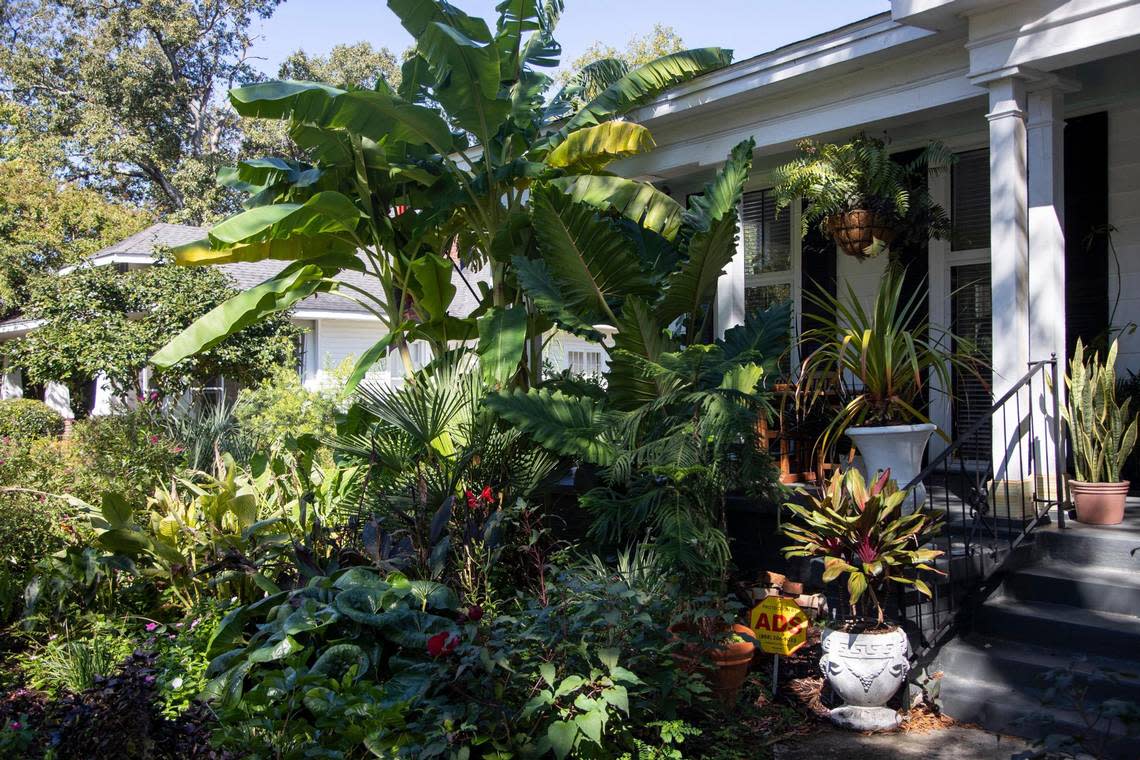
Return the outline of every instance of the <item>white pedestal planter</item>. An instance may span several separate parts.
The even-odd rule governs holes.
[[[850,437],[858,449],[863,461],[863,473],[870,483],[879,471],[890,469],[892,478],[901,489],[920,472],[924,452],[931,436],[937,428],[933,423],[909,425],[897,425],[877,427],[853,427],[846,430],[846,435]],[[920,482],[903,504],[903,514],[909,514],[926,501],[926,489]]]
[[[849,633],[825,627],[822,636],[821,646],[823,653],[820,662],[821,671],[836,694],[843,699],[844,704],[829,711],[832,722],[841,727],[862,731],[876,730],[896,727],[901,721],[896,711],[884,706],[903,684],[909,669],[909,645],[905,632],[900,629],[870,633]]]

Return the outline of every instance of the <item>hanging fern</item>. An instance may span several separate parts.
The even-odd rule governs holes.
[[[821,144],[807,139],[798,143],[799,156],[776,169],[774,194],[780,209],[786,208],[801,198],[806,204],[801,217],[803,235],[815,224],[826,233],[826,219],[834,215],[861,209],[882,215],[910,241],[945,237],[949,232],[949,219],[944,209],[933,201],[925,186],[925,175],[930,170],[940,171],[954,162],[954,154],[945,145],[936,142],[929,145],[909,163],[904,164],[894,160],[884,141],[861,134],[844,144]]]

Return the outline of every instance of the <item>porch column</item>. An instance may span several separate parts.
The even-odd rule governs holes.
[[[1029,270],[1029,360],[1044,360],[1055,354],[1059,363],[1059,377],[1063,378],[1067,362],[1065,282],[1064,191],[1064,90],[1053,82],[1032,88],[1028,95],[1028,174]],[[1044,385],[1034,386],[1033,413],[1035,491],[1041,496],[1050,496],[1056,492],[1056,445],[1052,397]],[[1064,404],[1064,379],[1059,384],[1060,403]]]
[[[989,93],[990,227],[993,363],[993,393],[996,400],[1004,396],[1025,373],[1030,356],[1029,301],[1030,296],[1027,179],[1027,99],[1024,79],[1008,75],[986,83]],[[1030,473],[1027,459],[1018,453],[1025,449],[1021,444],[1028,427],[1029,398],[1025,393],[1019,416],[1016,403],[1007,404],[1004,412],[996,413],[992,421],[994,480],[1024,481]]]

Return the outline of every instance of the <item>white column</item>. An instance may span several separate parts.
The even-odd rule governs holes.
[[[1051,85],[1030,91],[1028,95],[1028,129],[1029,315],[1029,358],[1034,361],[1058,357],[1060,378],[1066,368],[1064,193],[1064,93],[1059,87]],[[1034,387],[1033,412],[1034,452],[1037,492],[1042,495],[1056,492],[1054,422],[1053,403],[1047,388],[1042,384]],[[1058,391],[1064,404],[1064,384],[1062,379]]]
[[[95,375],[94,392],[94,396],[91,413],[92,416],[105,416],[113,413],[114,401],[114,391],[109,379],[105,373],[100,372]]]
[[[744,237],[740,222],[743,210],[738,206],[737,248],[736,253],[718,280],[714,303],[715,313],[714,330],[716,337],[723,338],[725,331],[733,327],[744,324],[745,320],[745,272]]]
[[[44,402],[60,414],[65,420],[74,419],[75,415],[71,407],[70,393],[67,387],[61,383],[53,382],[49,382],[45,385],[44,396]]]
[[[1030,340],[1029,317],[1029,268],[1026,95],[1024,80],[1018,77],[1004,77],[987,83],[989,94],[990,213],[993,362],[994,397],[999,400],[1027,371]],[[1028,428],[1029,399],[1026,393],[1020,416],[1014,403],[1007,404],[1005,413],[995,414],[993,420],[993,457],[996,480],[1023,480],[1029,476],[1028,461],[1013,453],[1021,449],[1022,430]]]

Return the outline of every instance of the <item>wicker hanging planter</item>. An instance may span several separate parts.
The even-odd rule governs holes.
[[[892,242],[896,236],[896,230],[889,225],[885,216],[868,210],[858,209],[827,217],[825,223],[829,234],[845,253],[860,259],[875,255]]]

